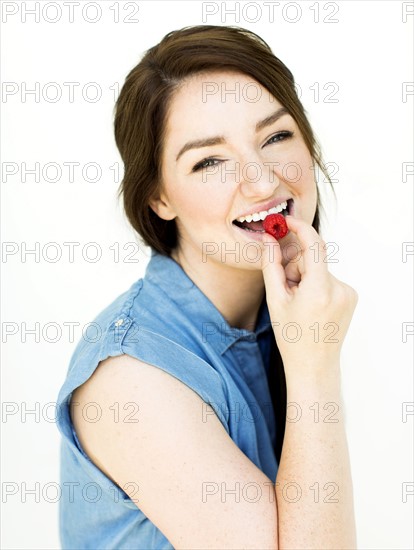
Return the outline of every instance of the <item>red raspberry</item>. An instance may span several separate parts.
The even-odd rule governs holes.
[[[263,226],[264,230],[278,240],[284,238],[288,232],[288,229],[285,218],[282,214],[276,213],[278,214],[271,214],[266,217],[263,222]]]

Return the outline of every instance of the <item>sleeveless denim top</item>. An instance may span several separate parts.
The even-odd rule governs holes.
[[[251,461],[275,483],[278,466],[275,450],[276,432],[277,428],[268,380],[268,371],[273,334],[266,299],[262,301],[255,331],[231,327],[218,310],[193,282],[175,260],[151,249],[151,257],[144,276],[117,298],[96,317],[92,326],[99,327],[101,335],[99,339],[84,336],[78,343],[71,358],[65,381],[59,392],[57,403],[57,425],[61,434],[60,465],[61,496],[59,514],[61,544],[64,549],[174,549],[170,542],[139,508],[139,486],[133,501],[123,489],[114,483],[93,463],[80,444],[71,421],[69,405],[72,392],[90,378],[99,362],[110,356],[130,355],[165,371],[192,389],[206,404],[206,411],[217,416],[234,442]],[[91,421],[99,421],[99,404],[88,405],[87,418]]]

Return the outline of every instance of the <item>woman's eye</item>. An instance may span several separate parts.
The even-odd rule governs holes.
[[[201,169],[216,165],[215,163],[221,162],[218,160],[220,159],[210,158],[205,158],[194,166],[192,169],[192,172],[195,172]]]
[[[213,157],[208,157],[199,162],[192,167],[192,173],[212,166],[215,166],[222,161]],[[293,132],[289,131],[281,131],[274,135],[267,141],[265,145],[270,145],[290,138],[293,136]]]
[[[293,132],[289,131],[281,131],[283,132],[279,132],[271,137],[266,143],[265,145],[270,144],[271,144],[288,139],[293,136]]]

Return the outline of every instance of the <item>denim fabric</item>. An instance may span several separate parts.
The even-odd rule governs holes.
[[[191,280],[176,261],[153,250],[144,277],[138,280],[99,314],[94,320],[97,336],[83,337],[78,343],[71,358],[67,374],[58,396],[58,428],[62,436],[61,441],[60,470],[62,493],[59,516],[61,541],[63,549],[173,549],[171,543],[120,487],[113,483],[90,459],[79,443],[71,421],[69,405],[73,391],[90,377],[100,362],[109,356],[130,355],[165,371],[195,391],[206,404],[206,414],[215,412],[233,441],[256,466],[275,483],[278,465],[275,456],[276,424],[267,375],[269,366],[271,342],[274,337],[265,298],[261,306],[255,331],[231,327],[218,310]],[[88,411],[88,418],[95,418],[99,411],[93,408]]]

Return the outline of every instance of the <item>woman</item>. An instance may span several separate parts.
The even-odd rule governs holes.
[[[61,500],[61,537],[64,548],[296,548],[354,548],[356,544],[350,467],[342,412],[340,378],[340,350],[358,299],[354,290],[328,273],[324,243],[318,233],[320,206],[314,168],[323,168],[318,146],[297,95],[292,74],[258,35],[237,27],[196,26],[172,32],[149,51],[127,77],[116,106],[115,137],[126,168],[121,188],[127,217],[152,252],[146,274],[95,318],[104,336],[97,342],[79,342],[58,399],[63,409],[58,427],[63,435],[61,467],[62,484],[74,489]],[[262,218],[279,210],[286,218],[289,233],[279,241],[263,231]],[[315,417],[315,407],[331,413]]]

